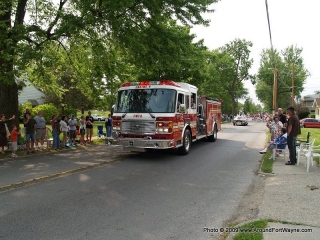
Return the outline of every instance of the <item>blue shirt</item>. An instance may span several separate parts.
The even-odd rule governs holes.
[[[106,121],[106,126],[112,126],[112,118],[107,118]]]
[[[284,134],[279,136],[274,140],[274,144],[276,144],[278,149],[285,149],[287,144],[287,133]]]
[[[77,120],[75,119],[69,119],[68,124],[69,122],[69,129],[72,130],[76,130]]]
[[[33,119],[36,121],[36,125],[38,126],[35,126],[39,129],[45,129],[46,127],[46,123],[44,117],[37,116]]]

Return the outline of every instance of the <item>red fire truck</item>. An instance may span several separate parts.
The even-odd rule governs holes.
[[[197,95],[198,88],[192,85],[186,83],[176,82],[169,80],[163,80],[159,81],[153,81],[131,82],[123,83],[121,87],[118,91],[118,96],[113,111],[113,138],[128,151],[144,151],[147,149],[177,149],[182,154],[188,154],[192,142],[205,138],[210,141],[215,142],[217,138],[217,133],[221,128],[221,102],[216,99],[200,96]]]

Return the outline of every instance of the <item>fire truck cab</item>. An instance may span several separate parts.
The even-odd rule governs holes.
[[[205,138],[212,142],[216,141],[218,130],[221,130],[221,103],[217,100],[197,95],[198,88],[192,85],[186,83],[176,82],[169,80],[162,80],[160,81],[153,81],[131,82],[123,83],[119,90],[113,112],[113,138],[127,151],[144,151],[147,149],[177,149],[182,154],[188,154],[190,149],[191,143],[200,139]]]

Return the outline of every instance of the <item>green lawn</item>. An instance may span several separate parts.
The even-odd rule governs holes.
[[[306,138],[306,137],[309,131],[311,134],[310,140],[312,140],[314,137],[315,139],[315,146],[316,146],[320,145],[320,128],[302,128],[301,131],[301,135],[298,136],[302,138]]]
[[[263,235],[262,231],[267,228],[268,220],[262,219],[263,220],[259,220],[252,222],[250,222],[236,228],[234,228],[238,230],[238,234],[235,235],[233,239],[236,240],[261,240],[263,239]]]
[[[315,139],[315,146],[319,146],[320,144],[320,128],[302,128],[301,131],[301,135],[298,136],[298,138],[300,138],[303,140],[305,140],[307,136],[308,132],[312,133],[309,140],[311,141],[314,137]],[[262,159],[261,171],[267,173],[272,173],[273,165],[273,160],[268,158],[272,155],[271,154],[268,150],[267,154],[264,154],[262,157],[263,161]],[[270,139],[270,134],[268,131],[267,138],[268,139]],[[317,157],[315,160],[317,162],[319,161]],[[320,149],[319,152],[320,154]]]
[[[102,121],[95,121],[94,124],[93,132],[93,136],[96,137],[98,136],[98,131],[97,127],[99,126],[103,126],[103,132],[106,133],[105,123]],[[48,138],[52,138],[52,135],[50,131],[49,130],[49,134]],[[52,129],[51,125],[46,125],[46,127],[49,127],[47,128]],[[23,129],[24,125],[23,127],[23,124],[20,124],[20,129]],[[60,134],[60,138],[62,135],[63,134]],[[76,137],[79,138],[80,138],[80,136]]]

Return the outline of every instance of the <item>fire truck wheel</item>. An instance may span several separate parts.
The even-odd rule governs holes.
[[[191,142],[191,135],[189,130],[187,128],[184,133],[183,140],[183,146],[178,149],[179,153],[183,155],[187,155],[189,153]]]
[[[211,142],[215,142],[217,139],[217,134],[218,130],[217,132],[217,127],[215,124],[214,127],[213,134],[212,135],[208,137],[208,140]]]

